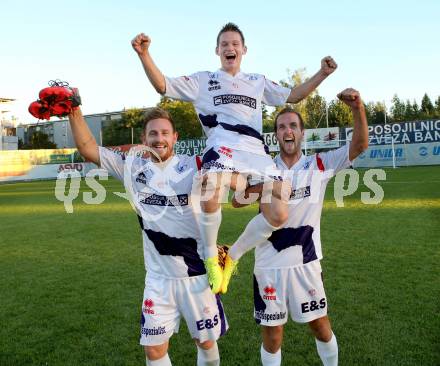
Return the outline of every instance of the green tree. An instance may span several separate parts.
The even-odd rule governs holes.
[[[328,109],[329,127],[338,127],[353,126],[353,119],[350,107],[345,104],[338,99],[335,99],[330,102]]]
[[[36,131],[32,133],[32,134],[28,144],[23,144],[20,149],[52,149],[56,149],[57,145],[51,141],[49,140],[49,136],[45,133],[40,131]]]
[[[192,104],[188,102],[184,102],[171,99],[163,96],[157,106],[162,108],[168,111],[171,115],[175,123],[180,139],[198,138],[203,136],[203,132],[195,110]]]
[[[367,119],[369,124],[384,124],[384,123],[389,121],[390,119],[388,113],[385,119],[385,104],[380,102],[370,102],[366,104],[366,111]]]
[[[326,115],[326,103],[325,99],[316,92],[315,91],[314,95],[309,96],[305,99],[304,108],[305,113],[304,117],[306,126],[308,128],[326,127],[326,120],[325,122]]]
[[[423,119],[432,117],[434,113],[434,107],[428,95],[425,93],[422,99],[421,104],[421,108],[420,113],[421,111],[421,116]]]
[[[440,118],[440,96],[438,96],[435,102],[435,116],[436,118]]]
[[[398,122],[404,121],[406,118],[405,114],[406,112],[405,105],[398,97],[396,93],[393,97],[392,102],[391,112],[393,121]]]

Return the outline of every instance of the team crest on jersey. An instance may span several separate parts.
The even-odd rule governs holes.
[[[175,168],[176,172],[180,174],[184,172],[184,171],[188,169],[188,164],[184,163],[180,163],[175,166]]]
[[[257,105],[256,99],[246,96],[242,95],[230,94],[223,94],[225,95],[213,96],[214,106],[216,106],[224,104],[241,104],[253,109],[256,109],[256,105]]]
[[[208,86],[208,91],[217,90],[221,89],[221,86],[219,81],[212,79],[211,78],[208,82],[209,88]]]
[[[293,189],[291,194],[290,196],[290,200],[295,200],[304,198],[309,197],[311,193],[311,189],[310,186],[305,186],[307,187],[296,188],[298,189]]]
[[[276,289],[271,285],[267,285],[263,290],[264,292],[263,299],[268,300],[276,300]]]

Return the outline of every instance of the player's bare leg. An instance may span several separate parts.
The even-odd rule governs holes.
[[[220,358],[219,353],[218,346],[216,341],[210,340],[204,342],[200,342],[196,339],[195,339],[198,351],[197,356],[197,366],[216,366],[220,365]]]
[[[328,316],[324,316],[309,323],[310,328],[315,337],[318,354],[322,361],[324,366],[334,366],[338,365],[338,347],[336,338],[331,328],[330,322]]]
[[[167,352],[168,348],[169,342],[167,342],[160,345],[148,346],[144,346],[144,349],[146,357],[146,366],[170,366],[172,365]]]
[[[230,279],[234,271],[238,264],[239,259],[248,251],[265,242],[275,230],[284,225],[288,218],[288,200],[291,190],[290,184],[286,182],[276,181],[268,185],[263,185],[263,189],[260,207],[261,212],[250,221],[243,232],[230,249],[225,262],[225,266],[223,274],[222,293],[226,293]]]
[[[261,354],[261,361],[263,366],[277,366],[281,365],[281,347],[283,339],[283,325],[277,326],[262,326],[261,328],[263,343],[262,343],[260,352]]]
[[[212,292],[216,293],[220,292],[223,278],[223,271],[219,265],[218,258],[217,243],[218,233],[221,223],[221,203],[224,199],[224,195],[228,193],[231,180],[231,173],[209,173],[205,175],[202,186],[201,199],[201,210],[199,224],[202,241],[204,242],[205,267],[207,272],[208,279]]]

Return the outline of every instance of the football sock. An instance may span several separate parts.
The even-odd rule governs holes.
[[[318,353],[322,361],[324,366],[338,366],[338,347],[336,338],[333,332],[332,337],[329,342],[322,342],[315,338]]]
[[[202,211],[199,218],[199,225],[201,238],[204,244],[204,251],[205,259],[208,258],[214,257],[218,255],[217,244],[218,231],[221,224],[222,216],[220,209],[213,213],[206,213]]]
[[[277,227],[271,225],[266,219],[262,213],[260,213],[253,218],[248,224],[243,232],[231,248],[230,248],[228,253],[233,260],[237,260],[248,251],[265,242],[271,235],[273,231],[277,229]]]
[[[171,361],[167,353],[165,356],[160,359],[156,360],[149,360],[147,357],[146,361],[146,365],[149,366],[172,366]]]
[[[261,356],[261,361],[263,366],[280,366],[281,364],[281,347],[276,353],[272,353],[268,352],[264,349],[264,347],[262,343],[260,352]]]
[[[209,348],[211,349],[206,350],[198,346],[197,347],[197,366],[219,366],[220,364],[220,359],[218,347],[217,343],[215,342],[213,347]]]

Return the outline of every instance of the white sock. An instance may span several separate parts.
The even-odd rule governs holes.
[[[338,366],[338,347],[336,338],[333,332],[332,337],[329,342],[322,342],[315,338],[317,349],[318,354],[322,361],[324,366]]]
[[[220,359],[218,347],[217,343],[215,343],[214,346],[207,350],[204,349],[198,346],[197,347],[198,352],[197,353],[197,366],[219,366],[220,364]]]
[[[268,352],[264,349],[264,347],[262,343],[260,352],[261,356],[261,361],[263,366],[280,366],[281,364],[281,347],[276,353],[272,353]]]
[[[149,366],[172,366],[171,361],[167,353],[165,356],[160,359],[156,360],[149,360],[147,357],[146,361],[146,365]]]
[[[221,209],[220,209],[213,213],[206,213],[202,211],[199,218],[199,226],[201,238],[204,244],[204,251],[205,259],[207,258],[214,257],[218,255],[217,245],[217,241],[218,233],[221,223],[222,218]]]
[[[277,229],[277,227],[273,226],[267,221],[262,213],[260,213],[253,218],[248,224],[243,232],[231,248],[230,248],[228,253],[233,260],[237,260],[248,251],[252,249],[266,241],[271,235],[273,231]]]

